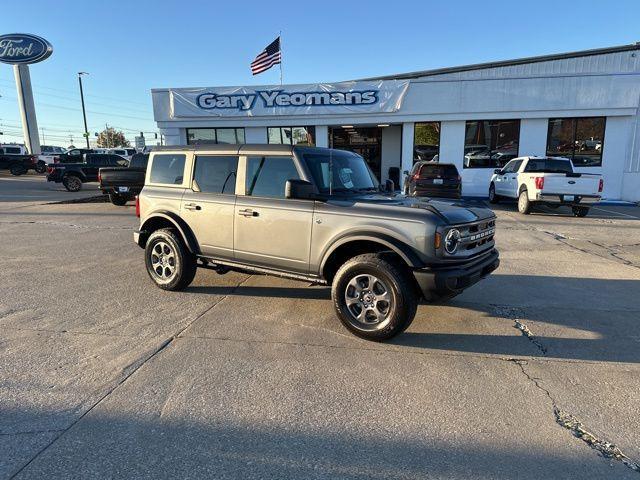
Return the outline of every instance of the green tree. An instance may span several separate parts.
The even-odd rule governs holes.
[[[130,142],[126,139],[124,134],[122,131],[116,130],[112,127],[109,127],[104,130],[98,134],[97,141],[97,145],[100,147],[112,148],[119,147],[130,147]]]

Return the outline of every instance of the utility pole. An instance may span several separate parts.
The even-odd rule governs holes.
[[[78,77],[80,92],[82,108],[84,124],[84,137],[85,135],[87,149],[90,148],[88,131],[86,115],[84,98],[83,91],[82,76],[89,74],[86,72],[78,72]]]
[[[44,127],[41,127],[42,139],[42,144],[45,144],[46,142],[44,130]]]
[[[105,123],[105,132],[106,136],[107,148],[110,148],[109,128],[107,123]]]

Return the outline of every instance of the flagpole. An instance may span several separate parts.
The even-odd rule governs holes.
[[[282,65],[283,59],[282,40],[282,34],[280,30],[279,34],[280,52],[281,59],[279,64],[280,68],[280,84],[282,87],[283,83],[283,74]]]

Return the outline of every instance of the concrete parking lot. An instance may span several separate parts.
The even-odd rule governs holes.
[[[141,251],[131,240],[137,222],[132,206],[116,207],[107,203],[51,204],[34,179],[33,189],[45,199],[6,195],[5,182],[0,187],[0,478],[322,478],[497,478],[640,478],[640,207],[600,206],[584,219],[558,209],[521,217],[513,205],[498,205],[497,241],[503,263],[496,273],[444,305],[422,305],[410,329],[390,343],[376,344],[351,337],[334,316],[328,289],[264,276],[200,271],[193,285],[182,293],[161,292],[148,280]]]

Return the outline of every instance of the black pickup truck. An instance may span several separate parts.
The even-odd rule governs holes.
[[[147,166],[149,154],[137,153],[131,157],[128,167],[112,167],[100,168],[98,177],[101,191],[109,196],[110,201],[115,205],[122,206],[126,204],[128,200],[133,200],[140,192],[144,186]]]
[[[4,148],[0,148],[0,170],[4,169],[9,170],[12,175],[21,175],[26,173],[31,169],[36,169],[38,159],[36,155],[12,154],[6,153]]]
[[[47,181],[52,181],[58,183],[62,183],[69,192],[77,192],[82,188],[82,184],[88,182],[97,182],[100,167],[118,166],[123,167],[128,166],[128,161],[120,156],[111,154],[103,154],[87,153],[82,157],[84,161],[81,163],[56,163],[47,165]]]

